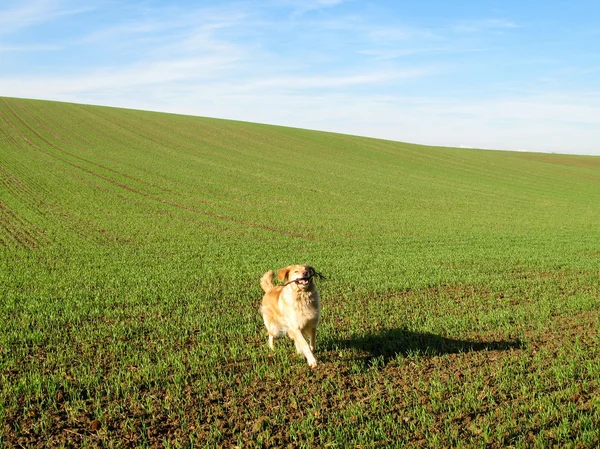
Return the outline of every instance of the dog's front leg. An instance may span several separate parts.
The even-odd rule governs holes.
[[[310,347],[306,341],[302,333],[299,329],[290,329],[287,334],[294,340],[297,351],[305,356],[309,366],[312,368],[316,367],[317,361],[314,356],[312,352]]]
[[[316,346],[316,328],[306,328],[302,330],[302,334],[307,342],[311,350],[314,353]]]
[[[310,347],[312,351],[315,351],[316,349],[316,327],[314,327],[309,329],[310,343]]]

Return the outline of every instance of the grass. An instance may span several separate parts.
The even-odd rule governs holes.
[[[600,438],[598,296],[600,158],[428,147],[335,134],[230,121],[53,102],[0,98],[0,405],[0,447],[390,447],[597,447]],[[316,351],[320,364],[313,372],[285,340],[270,355],[258,307],[262,293],[257,280],[266,271],[292,263],[311,263],[328,278],[318,283],[325,308]]]

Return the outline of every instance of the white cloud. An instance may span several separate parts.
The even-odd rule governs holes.
[[[466,33],[480,33],[485,31],[517,28],[519,26],[512,21],[504,19],[490,18],[484,19],[464,21],[459,21],[451,26],[450,29],[455,32]]]
[[[8,34],[13,33],[24,28],[30,27],[54,20],[60,17],[81,13],[85,11],[89,11],[90,7],[65,8],[60,0],[25,0],[23,1],[14,2],[13,6],[0,10],[0,34]]]
[[[48,16],[51,15],[55,7],[55,2],[46,0],[36,0],[38,1],[22,2],[16,3],[13,7],[0,10],[0,32],[6,34],[21,28],[33,25],[48,20]]]
[[[11,92],[13,96],[30,96],[34,91],[44,92],[54,98],[75,95],[79,92],[88,92],[95,91],[100,95],[132,87],[138,91],[143,88],[152,90],[158,85],[184,81],[194,81],[200,86],[203,82],[212,81],[219,78],[237,59],[225,56],[213,56],[200,59],[195,58],[177,59],[152,63],[142,63],[123,68],[107,68],[86,72],[72,76],[53,76],[5,77],[0,79],[0,85],[5,94]]]
[[[404,70],[367,71],[362,73],[354,73],[338,75],[300,76],[275,76],[271,77],[267,76],[263,78],[250,81],[239,86],[236,90],[240,90],[252,92],[279,91],[289,91],[294,92],[318,89],[327,89],[330,91],[334,91],[352,86],[380,86],[381,84],[396,81],[403,79],[425,76],[430,72],[425,69],[410,69]]]
[[[322,10],[328,8],[334,7],[343,3],[346,0],[283,0],[280,2],[284,5],[292,7],[293,11],[291,15],[293,18],[297,18],[302,15],[312,11],[318,10]]]
[[[36,44],[26,45],[22,44],[20,45],[0,45],[0,53],[7,53],[12,52],[17,53],[38,52],[57,51],[61,48],[57,45],[45,44]]]

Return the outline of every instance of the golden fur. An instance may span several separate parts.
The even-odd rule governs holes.
[[[268,341],[269,348],[273,349],[274,338],[287,334],[295,343],[296,351],[305,357],[310,367],[315,367],[317,363],[313,353],[316,347],[316,330],[319,323],[321,310],[320,299],[314,280],[315,270],[309,265],[292,265],[281,269],[277,272],[279,281],[286,282],[286,285],[277,285],[273,283],[274,273],[271,269],[263,275],[260,281],[261,286],[265,292],[260,310],[269,336]]]

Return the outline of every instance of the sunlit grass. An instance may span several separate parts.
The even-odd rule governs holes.
[[[427,447],[596,447],[599,441],[598,266],[600,227],[600,158],[437,148],[263,125],[70,104],[0,98],[0,284],[0,446],[153,447],[283,446],[306,447],[378,447],[404,444]],[[324,309],[318,336],[319,367],[312,372],[285,339],[270,354],[258,308],[262,292],[257,281],[265,271],[292,263],[311,263],[328,277],[319,283]]]

